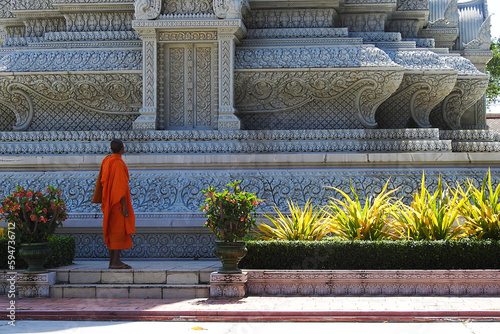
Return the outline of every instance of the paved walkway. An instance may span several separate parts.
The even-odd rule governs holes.
[[[37,320],[184,320],[209,321],[306,321],[310,322],[339,321],[438,321],[461,320],[500,321],[500,297],[323,297],[252,297],[238,299],[217,299],[205,298],[183,299],[115,299],[71,298],[24,298],[16,300],[16,320],[28,319]],[[128,261],[137,270],[145,269],[162,270],[198,270],[218,267],[218,261]],[[103,261],[78,261],[78,263],[69,267],[73,270],[107,270],[107,264]],[[0,297],[0,319],[5,319],[10,300],[6,297]]]

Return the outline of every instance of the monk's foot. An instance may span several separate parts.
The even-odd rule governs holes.
[[[108,269],[131,269],[132,267],[130,265],[123,263],[116,265],[109,265]]]

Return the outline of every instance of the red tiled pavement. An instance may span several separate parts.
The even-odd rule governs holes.
[[[330,297],[248,297],[240,299],[211,299],[207,298],[187,299],[116,299],[52,298],[25,298],[16,300],[16,319],[51,320],[186,320],[207,321],[376,321],[456,321],[467,320],[500,321],[500,298],[496,297]],[[0,317],[5,317],[9,298],[0,297],[1,312]]]

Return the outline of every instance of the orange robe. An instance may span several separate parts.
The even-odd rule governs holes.
[[[129,184],[128,185],[129,178],[128,169],[119,154],[114,154],[106,157],[102,162],[94,196],[93,203],[101,203],[101,208],[103,212],[103,231],[104,239],[108,248],[112,250],[119,250],[131,248],[132,244],[131,234],[135,234],[135,215],[132,207]],[[122,213],[121,198],[125,197],[128,209],[129,216],[125,217]]]

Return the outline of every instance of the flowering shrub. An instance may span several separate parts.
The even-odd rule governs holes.
[[[5,198],[0,208],[0,214],[5,215],[5,219],[11,224],[15,224],[16,241],[23,243],[30,243],[47,242],[47,238],[54,233],[56,227],[61,226],[63,221],[67,218],[65,202],[61,199],[61,194],[59,189],[55,189],[53,186],[49,186],[44,195],[41,191],[26,190],[22,187],[16,187],[16,191],[11,195]]]
[[[207,197],[200,210],[204,212],[207,220],[204,226],[209,227],[216,236],[217,239],[229,242],[233,242],[246,236],[255,225],[256,220],[252,213],[255,214],[256,210],[256,206],[263,202],[257,198],[255,193],[242,191],[239,187],[240,181],[233,182],[226,185],[233,188],[232,192],[226,189],[221,192],[216,192],[215,187],[211,186],[206,190],[202,191]]]

